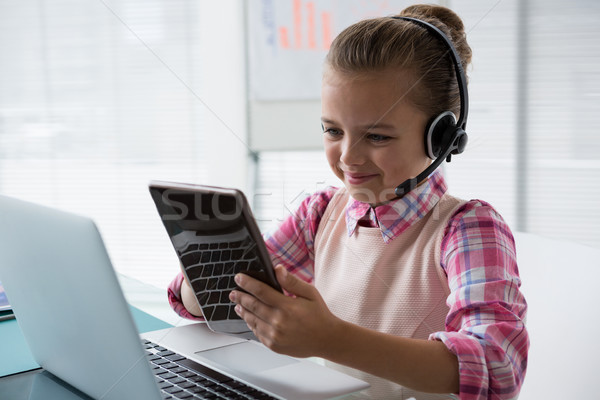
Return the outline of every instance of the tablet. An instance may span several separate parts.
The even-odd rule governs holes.
[[[253,217],[246,198],[242,192],[236,189],[158,181],[152,181],[149,185],[150,192],[162,221],[182,266],[183,273],[190,284],[209,327],[212,331],[241,336],[247,338],[255,338],[248,326],[234,311],[235,304],[228,299],[232,289],[239,289],[234,281],[234,275],[241,272],[254,277],[268,284],[281,292],[281,288],[276,279],[272,264],[261,234]]]

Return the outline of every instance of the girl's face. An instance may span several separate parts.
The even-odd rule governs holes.
[[[404,81],[397,71],[373,74],[359,77],[337,72],[328,67],[323,77],[322,90],[322,123],[324,127],[324,143],[326,155],[331,168],[338,178],[342,180],[350,195],[357,200],[375,205],[394,198],[394,188],[406,180],[416,176],[430,164],[431,160],[426,156],[424,148],[424,132],[428,117],[409,103],[405,96],[408,86],[398,82],[412,82],[411,78]]]

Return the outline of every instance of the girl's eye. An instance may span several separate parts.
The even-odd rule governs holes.
[[[376,134],[367,134],[367,136],[368,140],[369,140],[376,143],[382,143],[390,139],[390,138],[391,137],[382,135]]]
[[[333,138],[337,138],[342,136],[342,132],[340,130],[332,128],[326,128],[328,129],[324,129],[324,133]]]

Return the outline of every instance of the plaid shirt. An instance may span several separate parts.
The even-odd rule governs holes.
[[[525,299],[519,290],[520,282],[516,260],[514,240],[510,230],[499,214],[488,203],[472,199],[457,210],[446,226],[442,243],[440,264],[446,273],[451,293],[447,300],[450,310],[447,316],[445,331],[432,333],[429,339],[442,341],[458,358],[460,378],[459,399],[510,399],[517,398],[526,370],[529,339],[523,322],[527,307]],[[295,214],[290,216],[275,230],[265,235],[265,241],[274,263],[285,265],[288,270],[307,282],[314,282],[314,239],[322,216],[337,188],[328,188],[305,199]],[[401,198],[374,208],[367,204],[351,199],[347,206],[345,218],[349,236],[353,234],[358,223],[380,228],[383,242],[402,238],[401,233],[433,209],[448,187],[439,169],[431,175],[427,181]],[[183,317],[193,318],[184,308],[179,298],[182,277],[180,273],[169,286],[169,299],[174,310]]]

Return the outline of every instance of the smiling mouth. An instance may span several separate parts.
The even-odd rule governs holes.
[[[347,182],[353,185],[356,185],[364,183],[376,177],[378,175],[376,174],[354,173],[343,171],[345,177]]]

